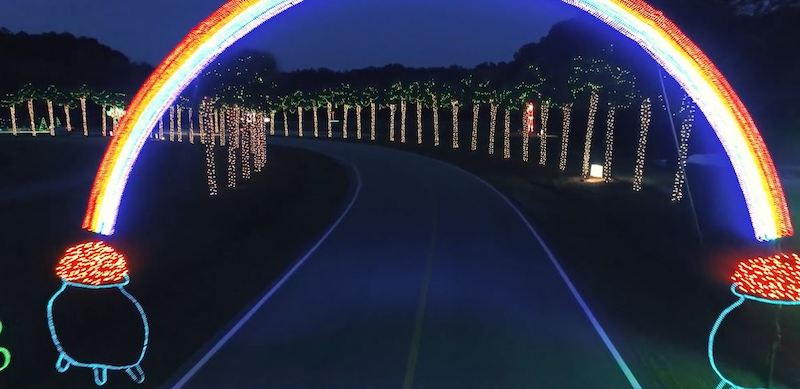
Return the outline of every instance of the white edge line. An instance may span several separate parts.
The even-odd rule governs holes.
[[[172,387],[176,389],[181,388],[188,383],[207,362],[225,345],[284,284],[307,260],[322,244],[344,219],[349,213],[359,196],[362,186],[362,179],[359,170],[353,165],[349,165],[355,174],[357,184],[354,194],[349,203],[340,216],[306,254],[300,258],[290,270],[256,303],[214,346]]]
[[[539,243],[553,265],[592,325],[633,388],[638,389],[642,388],[629,367],[585,301],[580,294],[551,250],[519,208],[505,195],[484,179],[456,165],[444,161],[440,161],[455,168],[473,177],[490,189],[507,203],[524,223]]]

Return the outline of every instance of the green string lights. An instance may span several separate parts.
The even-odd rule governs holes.
[[[0,362],[0,373],[4,370],[10,365],[11,361],[11,355],[10,351],[6,348],[4,347],[0,347],[0,356],[2,356],[2,362]],[[3,326],[1,321],[0,324],[0,334],[2,334]]]

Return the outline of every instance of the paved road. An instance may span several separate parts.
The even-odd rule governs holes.
[[[273,142],[323,152],[355,166],[363,185],[352,207],[324,242],[249,317],[203,359],[190,362],[195,368],[181,374],[185,388],[344,388],[624,388],[632,386],[609,348],[528,226],[502,197],[475,177],[452,166],[428,158],[374,146],[294,140],[277,140]],[[265,257],[252,260],[269,260],[269,248],[265,246]]]

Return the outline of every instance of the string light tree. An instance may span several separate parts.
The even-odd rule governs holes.
[[[71,114],[71,110],[75,109],[77,107],[77,103],[70,93],[59,91],[59,92],[54,101],[58,106],[62,107],[63,112],[64,116],[64,123],[66,127],[67,133],[71,133],[73,130]]]
[[[104,385],[108,378],[108,371],[125,371],[134,382],[141,384],[146,379],[141,364],[148,346],[149,326],[143,307],[125,288],[130,282],[126,258],[112,247],[102,242],[88,242],[68,248],[58,262],[54,273],[61,279],[61,286],[48,301],[46,309],[49,330],[58,355],[55,367],[59,373],[66,373],[70,367],[92,369],[96,386]],[[124,320],[136,325],[118,325]],[[87,315],[97,323],[86,323]],[[85,313],[76,316],[76,311]],[[99,340],[92,343],[91,339]]]
[[[298,136],[302,138],[304,135],[304,126],[303,122],[304,112],[308,103],[307,99],[303,92],[298,90],[293,93],[289,96],[290,102],[290,109],[295,112],[296,112],[298,121]]]
[[[456,150],[460,148],[460,130],[459,126],[460,120],[460,109],[466,99],[466,86],[462,79],[456,86],[452,86],[446,89],[445,94],[443,97],[443,104],[447,104],[449,99],[449,105],[451,109],[452,123],[452,134],[451,138],[452,142],[452,149]]]
[[[377,137],[377,115],[379,94],[377,89],[373,87],[368,87],[363,90],[364,103],[370,105],[370,141],[376,141]]]
[[[352,103],[355,109],[356,135],[356,139],[360,141],[363,136],[363,107],[369,104],[368,100],[365,96],[363,89],[353,89]]]
[[[490,106],[490,121],[489,125],[488,148],[488,155],[494,155],[495,151],[496,134],[497,116],[500,103],[501,105],[501,100],[498,91],[490,91],[488,98],[488,103]]]
[[[326,126],[327,134],[327,138],[333,138],[334,103],[335,105],[335,92],[330,89],[324,89],[319,95],[320,99],[324,102],[326,113],[327,128]]]
[[[48,124],[49,134],[52,136],[56,136],[55,130],[56,124],[55,122],[54,103],[59,97],[61,93],[55,86],[51,85],[43,91],[42,96],[45,100],[48,114]]]
[[[771,256],[752,258],[740,262],[730,279],[731,283],[730,291],[737,300],[721,312],[711,329],[708,342],[708,357],[712,368],[721,381],[716,388],[746,389],[779,387],[776,381],[795,384],[800,381],[800,364],[796,357],[796,349],[786,344],[796,345],[797,338],[790,329],[794,319],[800,312],[800,256],[794,253],[782,253]],[[742,350],[754,357],[748,359],[740,357]],[[746,349],[742,347],[742,336],[746,336]],[[737,373],[742,371],[751,372],[747,377]],[[742,334],[741,330],[746,330],[748,334]]]
[[[511,116],[514,111],[520,110],[523,104],[521,100],[523,99],[522,95],[518,94],[518,90],[512,89],[508,89],[497,92],[497,100],[499,107],[503,109],[503,159],[511,159]]]
[[[600,59],[588,59],[580,56],[573,59],[573,71],[568,81],[568,85],[575,101],[580,96],[588,92],[589,96],[589,101],[587,127],[585,136],[581,175],[584,179],[589,177],[590,169],[592,143],[596,117],[599,108],[600,96],[603,86],[601,79],[606,68],[606,64],[604,60]]]
[[[32,136],[37,136],[36,126],[35,121],[34,100],[38,97],[39,91],[30,84],[26,84],[26,85],[22,87],[18,93],[19,98],[20,102],[26,102],[27,111],[30,122],[30,128]]]
[[[433,131],[434,146],[437,147],[440,145],[440,132],[439,109],[445,107],[441,105],[443,101],[447,101],[446,99],[442,99],[440,95],[442,92],[437,86],[436,82],[432,80],[425,83],[424,88],[424,100],[426,105],[430,108],[432,113]]]
[[[407,98],[415,104],[416,112],[415,118],[416,116],[417,144],[420,145],[423,143],[423,133],[424,129],[423,120],[423,108],[426,98],[425,87],[418,82],[413,82],[407,87]]]
[[[11,132],[13,136],[17,136],[18,131],[17,126],[16,107],[21,101],[18,94],[6,94],[0,103],[0,106],[4,107],[9,109],[10,114],[11,126]]]
[[[694,125],[696,110],[696,106],[689,96],[685,95],[682,101],[680,110],[675,114],[681,122],[678,151],[677,166],[673,181],[673,187],[671,197],[672,202],[678,202],[682,201],[685,195],[686,181],[686,169],[688,160],[689,142]]]
[[[219,194],[217,175],[215,151],[216,142],[215,132],[214,115],[216,102],[214,99],[206,97],[201,101],[199,111],[198,110],[201,141],[205,147],[206,171],[207,183],[210,196],[215,196]]]
[[[462,80],[462,85],[465,85],[465,91],[469,96],[472,103],[472,124],[470,140],[470,150],[473,152],[477,151],[478,145],[479,122],[480,114],[480,109],[482,104],[488,103],[489,94],[488,90],[489,82],[474,83],[472,77]]]
[[[518,108],[524,111],[521,116],[522,150],[521,154],[523,162],[529,162],[530,156],[530,137],[535,134],[536,122],[536,102],[542,100],[544,90],[552,87],[547,81],[540,69],[536,66],[529,66],[522,75],[522,79],[517,88],[516,94],[519,96],[518,101]]]
[[[83,85],[73,92],[74,99],[78,101],[80,106],[82,123],[83,135],[88,137],[89,133],[88,121],[87,114],[87,100],[94,92],[85,85]]]
[[[608,101],[607,122],[605,144],[603,175],[604,182],[611,182],[613,178],[613,159],[616,116],[618,111],[629,109],[640,94],[637,89],[636,84],[636,77],[628,70],[618,66],[606,64],[604,86]]]
[[[338,101],[342,105],[343,109],[342,128],[342,135],[343,139],[348,139],[349,135],[348,131],[349,121],[349,111],[352,106],[355,99],[355,95],[352,87],[348,84],[342,84],[339,89],[337,93]]]
[[[312,112],[313,120],[313,132],[314,138],[319,138],[320,134],[319,117],[319,109],[324,106],[325,102],[321,96],[321,93],[317,93],[308,97],[308,103]],[[270,134],[274,134],[272,130]]]
[[[389,134],[389,142],[396,142],[396,114],[398,106],[398,102],[400,103],[401,113],[401,123],[405,123],[405,119],[403,119],[403,102],[405,98],[405,89],[402,83],[398,82],[392,85],[386,93],[388,103],[388,107],[390,111]],[[404,128],[404,124],[402,124],[401,129]]]
[[[284,137],[289,137],[289,121],[288,112],[293,108],[293,103],[291,95],[287,95],[279,98],[278,101],[278,107],[282,114],[283,119]]]
[[[562,119],[562,137],[559,161],[559,170],[565,173],[567,165],[569,144],[569,140],[571,125],[571,120],[573,104],[572,102],[566,102],[561,105]]]
[[[634,170],[633,186],[633,190],[637,192],[641,191],[643,187],[643,183],[646,159],[646,151],[649,132],[652,120],[652,104],[651,99],[648,97],[643,99],[640,108],[640,129],[638,139]]]
[[[407,112],[408,102],[413,94],[411,87],[406,85],[400,84],[402,88],[400,98],[400,109],[401,113],[400,124],[401,122],[400,135],[401,143],[405,145],[407,138]]]

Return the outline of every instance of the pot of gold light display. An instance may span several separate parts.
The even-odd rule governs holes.
[[[62,279],[62,284],[49,301],[47,307],[47,318],[51,336],[58,353],[56,368],[58,372],[64,373],[71,367],[93,369],[95,383],[99,386],[106,383],[108,371],[125,371],[134,382],[142,383],[146,377],[140,365],[147,349],[149,334],[148,323],[142,305],[124,288],[130,281],[125,257],[103,242],[92,242],[74,246],[68,249],[58,263],[55,273]]]
[[[731,292],[738,299],[720,314],[711,331],[708,344],[708,355],[712,369],[721,380],[717,388],[752,389],[766,389],[779,371],[781,375],[779,381],[789,381],[794,384],[800,383],[800,363],[795,356],[797,351],[785,346],[798,344],[799,334],[784,327],[792,321],[780,319],[800,315],[800,257],[796,254],[780,254],[771,257],[750,259],[740,263],[732,278]]]

